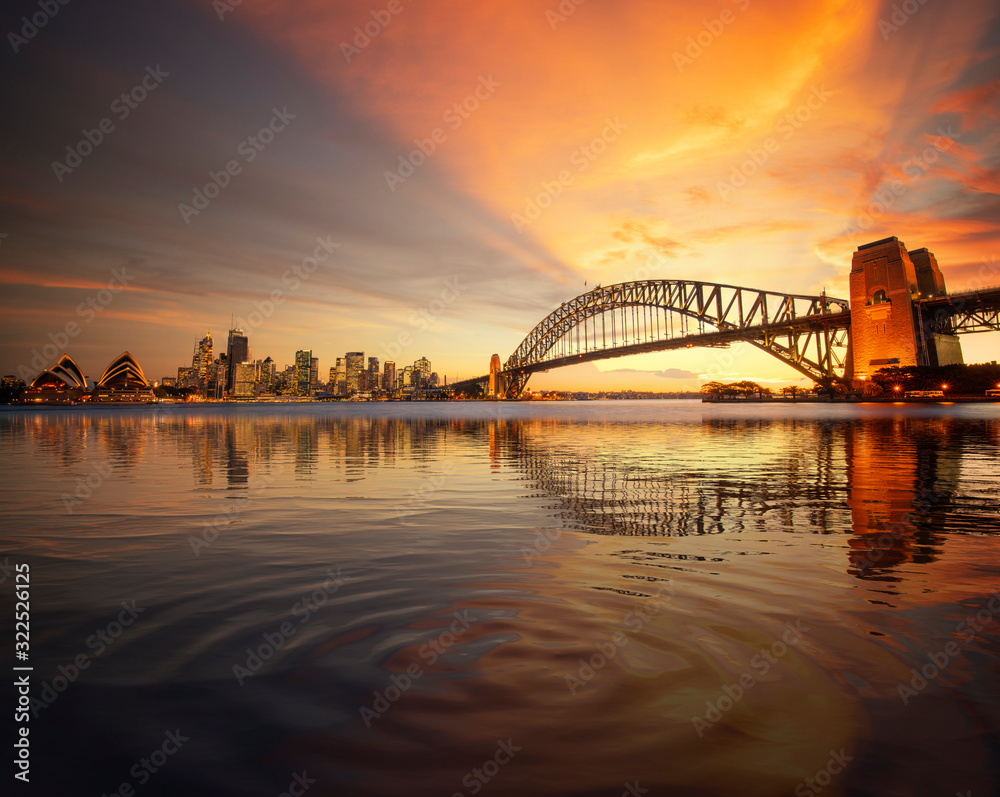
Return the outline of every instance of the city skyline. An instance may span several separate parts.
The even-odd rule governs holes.
[[[334,364],[340,339],[381,360],[408,361],[433,351],[451,381],[486,374],[493,352],[504,360],[550,311],[593,286],[637,279],[691,278],[755,288],[847,297],[851,257],[857,246],[891,235],[935,252],[951,290],[1000,282],[998,11],[987,1],[951,6],[829,2],[794,10],[762,0],[727,2],[711,10],[666,3],[506,5],[398,4],[398,14],[356,3],[305,2],[292,16],[273,3],[216,6],[173,1],[153,9],[65,7],[34,34],[23,26],[38,6],[24,3],[7,16],[8,63],[18,77],[0,88],[7,106],[21,109],[4,135],[6,189],[0,197],[0,279],[4,286],[0,373],[15,373],[54,337],[93,371],[127,344],[150,374],[169,374],[195,331],[230,313],[262,351],[294,352],[307,341],[322,364]],[[577,366],[534,378],[536,388],[696,390],[714,364],[713,351],[654,354]],[[741,344],[721,377],[787,384],[802,377],[763,353]],[[1000,333],[988,333],[963,342],[967,362],[995,360]]]

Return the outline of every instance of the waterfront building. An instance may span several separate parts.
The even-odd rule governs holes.
[[[39,374],[22,394],[22,401],[36,403],[67,403],[81,400],[87,390],[86,379],[76,363],[65,353],[51,368]]]
[[[235,379],[235,372],[236,366],[250,359],[248,338],[240,328],[229,329],[226,357],[226,372],[225,389],[227,393],[232,394]]]
[[[389,393],[394,392],[395,388],[396,376],[395,361],[385,361],[382,379],[382,389]]]
[[[259,380],[262,388],[267,392],[273,390],[276,374],[276,366],[272,358],[268,357],[261,362],[259,376]]]
[[[234,386],[232,394],[232,398],[243,399],[253,398],[255,394],[255,390],[257,370],[255,363],[251,362],[245,362],[237,365],[234,372]]]
[[[361,391],[361,374],[364,369],[364,356],[363,352],[346,352],[346,392],[349,394]]]
[[[91,402],[138,402],[142,403],[155,401],[152,389],[139,364],[129,352],[125,351],[110,363],[97,383],[91,396]]]
[[[301,396],[306,396],[310,395],[312,356],[311,350],[300,350],[296,352],[294,370],[294,380],[295,394]]]
[[[196,370],[192,367],[186,367],[182,366],[177,369],[176,385],[180,387],[195,387],[199,384]]]
[[[310,395],[319,389],[319,362],[318,358],[312,357],[310,360],[310,384],[309,393]]]
[[[336,373],[335,382],[332,391],[339,396],[343,396],[347,394],[346,379],[346,359],[342,357],[336,358]]]
[[[191,370],[194,376],[195,382],[193,386],[204,386],[208,377],[208,372],[212,365],[213,361],[213,341],[210,333],[206,333],[205,337],[196,343],[192,360],[192,365]],[[178,377],[180,380],[180,372]]]
[[[377,391],[380,387],[379,360],[377,357],[368,357],[367,389],[370,391]]]

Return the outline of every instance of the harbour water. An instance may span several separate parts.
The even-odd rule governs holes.
[[[998,405],[703,405],[699,402],[348,404],[50,409],[0,412],[0,473],[5,490],[0,547],[4,668],[31,665],[30,785],[13,792],[37,795],[415,795],[984,795],[1000,793],[1000,413]],[[14,568],[30,567],[30,654],[25,663],[14,660]]]

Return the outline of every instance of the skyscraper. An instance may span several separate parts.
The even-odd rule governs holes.
[[[396,376],[395,363],[394,361],[386,361],[384,365],[383,378],[383,389],[388,392],[392,393],[395,389]]]
[[[414,362],[413,367],[413,387],[421,389],[428,387],[431,370],[431,363],[426,357],[422,357]]]
[[[272,358],[268,357],[261,363],[260,374],[260,381],[262,386],[265,391],[270,392],[274,387],[276,367]]]
[[[249,354],[248,339],[241,328],[229,329],[227,348],[226,392],[232,393],[235,381],[235,374],[236,366],[248,360]]]
[[[379,379],[379,359],[376,357],[368,357],[368,370],[367,389],[370,391],[376,391],[380,388]]]
[[[337,358],[336,363],[336,371],[337,373],[335,387],[333,388],[333,392],[338,395],[346,395],[347,390],[346,385],[346,358]]]
[[[348,394],[360,391],[361,374],[364,369],[364,356],[363,352],[346,352],[346,367],[347,389]]]
[[[245,399],[254,397],[254,392],[256,377],[256,368],[253,363],[245,362],[237,365],[235,369],[234,378],[234,385],[232,393],[232,397]]]
[[[318,358],[312,357],[310,359],[310,384],[309,393],[310,395],[319,388],[319,362]]]
[[[207,379],[208,373],[213,361],[213,341],[210,333],[206,333],[206,336],[196,344],[192,360],[192,366],[193,376],[199,386],[205,385]]]
[[[295,372],[296,394],[300,396],[308,396],[310,393],[310,389],[312,358],[311,350],[301,350],[296,352],[295,359]]]

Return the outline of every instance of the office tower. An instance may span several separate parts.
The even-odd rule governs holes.
[[[346,352],[346,369],[347,391],[348,394],[361,391],[361,374],[364,369],[364,356],[363,352]]]
[[[245,362],[237,365],[234,371],[234,387],[231,395],[236,398],[252,398],[254,394],[256,371],[255,363]]]
[[[368,357],[368,370],[367,389],[371,391],[376,391],[380,388],[379,379],[379,359],[376,357]]]
[[[311,394],[319,388],[319,381],[318,377],[319,371],[319,362],[318,358],[312,357],[310,359],[310,384],[309,393]]]
[[[210,333],[206,333],[205,337],[196,343],[192,360],[192,372],[197,385],[204,385],[207,377],[208,371],[212,364],[213,360],[213,342]]]
[[[413,366],[414,374],[413,386],[416,388],[425,388],[428,386],[431,370],[431,363],[426,357],[422,357],[414,362]]]
[[[225,383],[226,363],[226,355],[222,354],[216,360],[215,358],[207,370],[204,385],[204,395],[208,398],[221,398],[222,391]]]
[[[227,393],[232,393],[235,380],[235,374],[236,366],[247,361],[249,357],[249,348],[248,339],[242,329],[235,328],[229,330],[226,356],[227,364],[225,387]]]
[[[335,365],[336,375],[333,392],[338,395],[346,395],[346,359],[339,356],[336,360],[336,367]]]
[[[268,357],[261,363],[260,374],[260,382],[263,389],[267,392],[273,391],[276,374],[276,367],[272,358]]]
[[[388,392],[392,392],[395,390],[396,374],[394,361],[386,361],[384,365],[383,378],[383,389]]]
[[[311,350],[301,350],[296,352],[295,359],[294,373],[295,375],[294,380],[295,394],[301,396],[308,396],[310,392],[311,370],[312,359]]]

